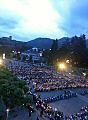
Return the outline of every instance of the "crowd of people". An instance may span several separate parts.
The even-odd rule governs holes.
[[[48,104],[41,100],[42,99],[37,98],[36,107],[37,109],[41,111],[42,112],[40,112],[42,116],[44,115],[48,118],[50,119],[48,120],[63,120],[64,118],[63,112],[57,110],[56,108],[54,109],[48,105]]]
[[[65,91],[64,94],[59,95],[52,97],[51,97],[44,99],[45,104],[46,103],[53,102],[61,100],[69,99],[70,98],[77,97],[77,94],[74,92],[69,91]]]
[[[70,72],[69,74],[65,73],[63,74],[57,73],[53,67],[50,67],[46,65],[37,64],[27,63],[15,61],[9,61],[8,68],[10,70],[15,74],[21,79],[27,80],[26,81],[29,85],[31,80],[32,84],[33,82],[36,91],[46,91],[60,89],[72,88],[83,87],[88,87],[88,79],[84,78],[86,77],[74,75],[73,76]]]
[[[29,87],[32,82],[32,86],[31,88],[30,86],[31,93],[32,91],[33,93],[32,88],[36,91],[46,91],[60,89],[72,88],[83,87],[88,87],[88,79],[82,76],[72,75],[70,72],[69,74],[65,73],[60,73],[56,72],[54,68],[43,64],[36,64],[24,62],[17,61],[11,60],[7,60],[6,63],[6,67],[14,74],[20,79],[25,80]],[[64,95],[61,95],[55,96],[52,98],[47,98],[47,99],[43,101],[38,103],[39,99],[39,96],[38,99],[37,103],[36,107],[39,109],[41,108],[41,114],[45,113],[49,119],[54,120],[74,120],[74,118],[85,118],[87,116],[88,118],[88,107],[85,107],[81,112],[76,114],[69,117],[65,117],[64,119],[64,116],[62,112],[55,110],[54,110],[49,106],[46,104],[49,102],[53,102],[57,100],[67,99],[72,97],[76,97],[77,95],[76,93],[72,93],[68,91],[69,92],[64,93]],[[85,120],[87,120],[86,118]],[[85,93],[86,95],[86,92]]]
[[[58,108],[54,108],[54,109],[48,105],[48,104],[43,101],[35,94],[34,94],[36,101],[36,108],[41,111],[41,113],[42,117],[45,113],[45,116],[49,118],[49,120],[88,120],[88,106],[85,106],[81,108],[79,112],[73,115],[68,116],[64,116],[63,112],[62,112],[58,110],[56,109]]]
[[[81,95],[87,95],[88,93],[88,91],[86,90],[85,90],[81,92]]]
[[[65,120],[88,120],[88,106],[83,106],[85,107],[82,107],[78,113],[67,117],[68,116],[65,116]]]

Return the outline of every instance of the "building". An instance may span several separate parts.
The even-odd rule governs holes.
[[[37,48],[33,48],[31,49],[26,51],[22,53],[21,54],[21,60],[24,60],[24,58],[29,61],[32,62],[40,62],[42,57],[42,51],[41,51]]]

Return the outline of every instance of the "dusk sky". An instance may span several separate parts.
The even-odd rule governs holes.
[[[47,37],[57,39],[55,38],[67,37],[71,37],[71,36],[83,34],[83,33],[87,35],[88,33],[88,0],[0,0],[0,37],[12,35],[14,39],[18,40],[27,41],[31,40],[38,37]]]

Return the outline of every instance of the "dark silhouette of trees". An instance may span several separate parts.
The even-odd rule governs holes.
[[[56,39],[57,40],[53,40],[53,42],[51,48],[52,53],[56,52],[58,48],[58,40]]]
[[[56,64],[57,61],[65,61],[65,63],[68,58],[73,66],[82,67],[87,67],[88,65],[88,48],[86,46],[86,38],[84,34],[79,37],[75,36],[65,41],[64,42],[60,48],[58,48],[58,41],[57,39],[53,41],[51,48],[52,49],[47,52],[47,50],[45,55],[47,55],[48,63],[51,63],[52,65]]]
[[[57,56],[58,46],[58,40],[56,39],[57,40],[53,40],[53,42],[51,48],[49,59],[51,59],[48,61],[52,62],[50,63],[54,65],[57,59],[58,55]]]
[[[66,60],[71,58],[70,54],[71,44],[70,46],[70,41],[66,40],[58,50],[58,61],[66,61]]]
[[[76,65],[77,66],[82,67],[83,65],[83,67],[87,65],[87,54],[86,41],[85,35],[84,34],[79,37],[76,36],[72,38],[71,43],[71,54],[72,64]]]
[[[31,62],[33,62],[32,55],[30,55],[29,60]]]

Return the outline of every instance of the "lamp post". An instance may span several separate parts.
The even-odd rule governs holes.
[[[6,109],[7,115],[6,120],[8,120],[8,117],[10,109],[8,109],[10,108]]]

